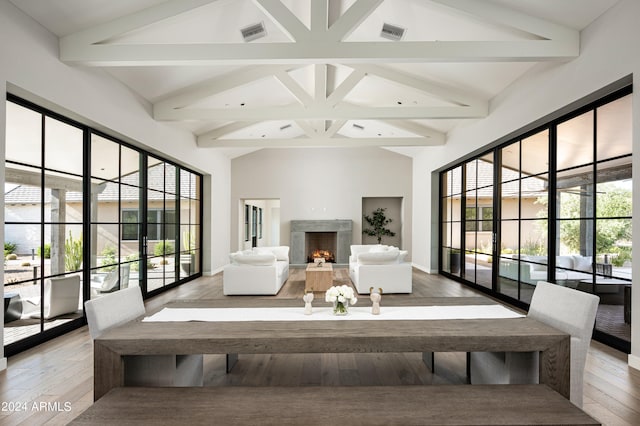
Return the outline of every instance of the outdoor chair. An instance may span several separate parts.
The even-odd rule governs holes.
[[[52,278],[46,280],[44,286],[44,319],[49,319],[66,314],[78,312],[80,303],[80,277],[76,275]],[[24,310],[26,312],[33,312],[28,316],[31,318],[40,318],[41,314],[41,298],[38,296],[34,297],[22,299],[27,305]]]

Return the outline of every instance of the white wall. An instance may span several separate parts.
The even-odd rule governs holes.
[[[411,158],[379,148],[307,148],[303,149],[264,149],[232,160],[232,177],[231,206],[239,206],[242,199],[258,199],[263,198],[280,199],[280,245],[290,245],[290,221],[316,219],[353,219],[353,244],[362,242],[362,197],[400,197],[404,199],[404,213],[402,235],[403,247],[411,247],[412,229],[411,213],[412,209],[412,162]],[[238,213],[233,211],[232,218],[237,223],[232,223],[232,243],[238,241]]]
[[[640,39],[640,28],[637,24],[637,19],[640,14],[640,3],[636,0],[622,0],[581,33],[581,55],[568,63],[537,65],[498,96],[491,103],[489,116],[485,119],[475,121],[451,131],[444,149],[428,149],[414,159],[414,218],[421,218],[414,223],[413,260],[427,270],[431,269],[432,261],[437,255],[431,248],[431,240],[437,240],[437,234],[432,235],[430,223],[438,218],[433,216],[433,203],[437,203],[437,193],[431,194],[431,172],[467,154],[531,123],[632,73],[637,81],[640,76],[640,57],[637,53]],[[630,365],[640,369],[640,291],[635,290],[632,296],[632,353],[629,358]],[[636,88],[634,95],[633,149],[635,153],[633,160],[634,175],[640,168],[640,91]],[[634,211],[640,212],[640,197],[634,197]],[[640,229],[640,215],[636,214],[633,220],[635,229]],[[640,180],[634,179],[633,185],[635,193],[640,193]],[[640,266],[640,251],[635,251],[633,263]],[[635,232],[633,240],[640,246],[640,232]]]
[[[6,0],[0,1],[0,136],[2,157],[0,174],[4,177],[5,117],[5,88],[49,108],[164,156],[206,174],[204,187],[210,192],[204,194],[204,214],[209,222],[204,224],[204,273],[211,273],[221,268],[228,258],[229,244],[229,214],[230,160],[212,150],[198,149],[192,134],[153,120],[150,105],[102,70],[82,67],[72,67],[58,61],[58,39]]]

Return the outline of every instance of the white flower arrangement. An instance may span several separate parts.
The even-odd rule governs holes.
[[[346,314],[348,304],[352,304],[352,305],[357,303],[357,299],[354,292],[352,287],[345,285],[340,286],[333,286],[327,290],[325,296],[325,300],[334,304],[334,313],[339,314]]]

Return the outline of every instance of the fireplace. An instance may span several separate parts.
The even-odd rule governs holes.
[[[352,238],[352,220],[292,220],[291,224],[290,257],[292,265],[302,265],[313,262],[313,251],[330,251],[330,254],[321,253],[323,257],[329,257],[333,256],[333,261],[338,265],[347,265],[349,257]]]
[[[324,258],[325,262],[335,263],[336,259],[335,257],[337,237],[337,232],[305,232],[305,244],[306,248],[305,251],[307,255],[307,263],[313,263],[316,258]]]

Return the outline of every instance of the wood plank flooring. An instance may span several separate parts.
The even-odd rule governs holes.
[[[465,355],[461,353],[436,353],[436,373],[432,374],[424,365],[419,354],[340,354],[240,355],[240,360],[231,374],[224,374],[224,357],[215,355],[205,355],[205,386],[258,386],[403,385],[460,384],[465,382]],[[66,424],[91,405],[93,397],[93,347],[87,328],[83,327],[66,335],[10,358],[8,362],[8,369],[0,373],[0,425],[15,425]],[[593,341],[588,354],[585,377],[584,410],[605,425],[640,425],[640,372],[627,367],[627,355]],[[222,294],[222,273],[211,277],[203,277],[147,301],[147,310],[155,309],[174,299],[229,298]],[[476,292],[448,279],[414,270],[413,275],[414,290],[412,295],[393,297],[439,297],[478,296]],[[304,292],[304,269],[292,269],[289,280],[276,297],[301,299]],[[335,268],[336,284],[347,284],[349,280],[346,268]]]

